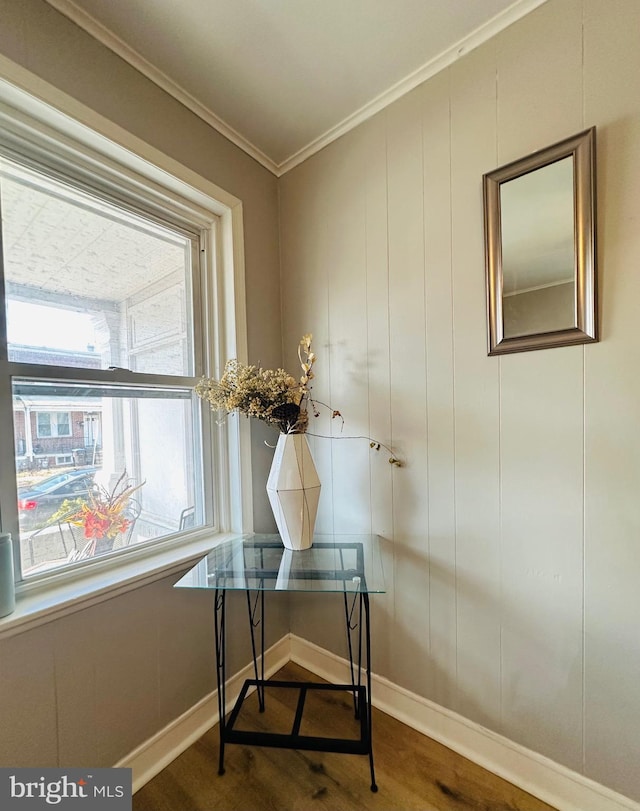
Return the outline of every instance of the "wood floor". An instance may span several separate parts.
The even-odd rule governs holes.
[[[373,726],[377,793],[371,793],[368,758],[364,756],[309,752],[229,745],[225,749],[225,775],[217,776],[218,748],[218,726],[214,727],[138,792],[133,799],[133,811],[333,811],[554,811],[549,806],[374,708]],[[301,734],[357,736],[351,700],[347,694],[318,691],[308,693]],[[245,701],[238,727],[288,732],[295,708],[295,696],[282,689],[272,688],[266,693],[266,713],[258,714],[255,694]],[[276,677],[285,680],[319,680],[291,662]]]

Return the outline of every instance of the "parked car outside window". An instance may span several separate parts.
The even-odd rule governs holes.
[[[65,499],[87,496],[94,484],[94,478],[98,468],[93,467],[70,470],[49,477],[27,488],[19,488],[18,493],[18,503],[19,517],[21,530],[33,530],[44,526],[51,517],[60,507]]]

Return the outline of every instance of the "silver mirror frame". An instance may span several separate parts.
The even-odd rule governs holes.
[[[596,226],[595,208],[595,126],[576,135],[483,175],[485,258],[487,306],[488,354],[494,355],[593,342],[597,340]],[[505,338],[503,314],[503,285],[500,196],[500,185],[569,156],[573,157],[574,201],[574,226],[575,326],[568,329]]]

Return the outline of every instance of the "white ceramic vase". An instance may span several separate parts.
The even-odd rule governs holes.
[[[321,485],[310,451],[307,439],[305,434],[287,434],[281,433],[277,443],[266,489],[280,535],[285,547],[292,550],[303,550],[312,546],[314,529],[320,495]]]

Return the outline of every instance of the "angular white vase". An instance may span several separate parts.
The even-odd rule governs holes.
[[[292,550],[301,550],[311,547],[321,488],[320,481],[313,461],[305,434],[287,434],[281,433],[278,440],[266,488],[279,532],[285,547]]]

